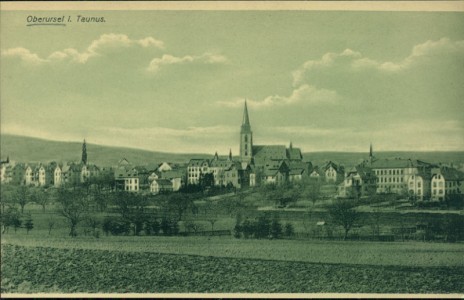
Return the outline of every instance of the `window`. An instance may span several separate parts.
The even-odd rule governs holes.
[[[247,142],[248,142],[248,137],[246,134],[244,137],[244,141]]]
[[[443,194],[443,190],[441,189],[440,188],[438,192],[440,193],[438,194]]]
[[[421,182],[418,182],[417,187],[420,188],[421,188]]]

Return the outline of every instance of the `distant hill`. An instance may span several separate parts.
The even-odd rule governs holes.
[[[2,135],[0,140],[1,158],[3,161],[8,155],[11,160],[18,162],[49,162],[53,161],[60,162],[79,162],[81,158],[82,143],[78,142],[69,142],[53,141],[21,136],[7,135]],[[112,166],[117,165],[122,158],[126,158],[130,162],[135,165],[157,164],[163,162],[184,163],[188,162],[191,158],[199,158],[210,157],[213,155],[201,154],[182,154],[155,152],[131,148],[114,147],[91,144],[87,144],[88,162],[103,166]]]
[[[82,143],[78,142],[69,142],[53,141],[21,136],[7,135],[2,135],[0,141],[0,155],[2,160],[6,159],[7,155],[13,160],[17,162],[66,162],[71,161],[78,162],[81,158],[81,153]],[[120,159],[125,158],[133,164],[138,165],[157,164],[165,161],[176,163],[186,163],[192,158],[211,158],[212,154],[182,154],[158,152],[129,148],[116,147],[87,144],[88,162],[103,166],[116,166]],[[464,164],[464,151],[458,152],[373,152],[377,158],[395,158],[399,157],[404,158],[419,159],[429,162],[451,164]],[[325,162],[331,160],[337,163],[347,166],[353,166],[368,158],[368,153],[346,152],[311,152],[313,153],[303,153],[304,161],[310,161],[315,165],[321,165]]]

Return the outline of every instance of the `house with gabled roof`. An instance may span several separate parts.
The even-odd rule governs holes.
[[[340,197],[359,198],[363,196],[367,196],[376,193],[376,187],[377,179],[374,172],[370,168],[359,165],[352,168],[345,172],[344,179],[338,186],[338,196]]]
[[[439,168],[435,168],[432,170],[431,187],[431,200],[436,201],[442,201],[446,199],[452,195],[460,195],[464,194],[463,181],[464,183],[464,173],[457,170],[453,168],[447,167],[441,167]]]
[[[157,171],[160,172],[171,171],[173,168],[171,164],[172,163],[164,162],[160,164],[159,164],[157,168]]]
[[[328,161],[322,168],[323,174],[324,172],[325,181],[328,182],[336,183],[341,181],[342,179],[343,181],[344,174],[344,170],[343,166],[338,165],[332,161]]]
[[[153,194],[157,194],[161,193],[172,192],[173,190],[173,185],[171,181],[167,179],[156,179],[152,181],[150,185],[150,192]]]

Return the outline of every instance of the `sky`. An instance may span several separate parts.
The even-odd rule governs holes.
[[[368,152],[370,142],[377,151],[464,151],[464,81],[462,75],[464,68],[464,14],[455,12],[251,11],[1,11],[0,59],[1,133],[65,141],[80,141],[85,138],[88,143],[138,148],[166,152],[201,153],[238,154],[240,129],[245,98],[247,102],[255,144],[292,144],[305,152],[322,151],[343,151]],[[70,16],[73,21],[65,26],[26,26],[28,16],[63,16]],[[104,17],[105,23],[75,23],[77,15]]]

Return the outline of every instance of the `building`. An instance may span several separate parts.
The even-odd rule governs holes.
[[[200,184],[201,178],[203,176],[206,174],[210,173],[209,166],[210,168],[210,163],[208,159],[191,159],[187,167],[187,183],[191,185],[195,185]]]
[[[303,157],[300,148],[294,148],[291,142],[288,148],[284,145],[255,145],[253,141],[253,133],[251,127],[246,101],[245,100],[243,116],[240,132],[240,160],[243,171],[250,165],[248,178],[250,187],[263,183],[267,184],[269,183],[280,184],[290,179],[289,172],[292,170],[291,165],[292,162],[302,162]],[[303,174],[302,168],[298,165],[292,173],[292,179],[296,179]]]
[[[60,165],[56,165],[54,170],[53,171],[54,183],[54,187],[58,188],[59,187],[64,183],[63,172],[62,173],[62,168]]]
[[[0,182],[3,183],[8,183],[12,181],[12,171],[13,167],[11,163],[10,165],[9,157],[6,157],[8,158],[4,161],[0,161]]]
[[[173,184],[170,180],[164,179],[156,179],[152,181],[150,185],[150,192],[154,194],[165,193],[174,191],[173,190]]]
[[[432,172],[433,174],[431,180],[431,201],[441,201],[445,200],[452,195],[460,195],[464,194],[464,190],[462,186],[464,179],[464,174],[461,172],[455,169],[447,167],[443,167],[439,168],[434,168]]]
[[[376,193],[376,185],[377,179],[372,169],[362,166],[357,166],[352,168],[345,173],[344,180],[339,184],[338,189],[338,193],[339,197],[353,198],[358,199],[361,197],[371,195]]]
[[[420,201],[430,199],[431,193],[431,174],[423,173],[418,173],[409,177],[407,184],[408,193],[409,197]]]
[[[331,161],[329,161],[323,166],[322,171],[326,182],[329,183],[337,183],[342,181],[344,177],[344,169],[343,167],[338,165]]]
[[[37,171],[38,172],[37,177],[38,178],[37,182],[38,186],[53,186],[54,184],[54,164],[46,165],[41,164],[38,168]]]

